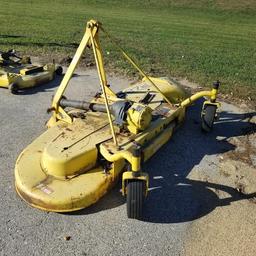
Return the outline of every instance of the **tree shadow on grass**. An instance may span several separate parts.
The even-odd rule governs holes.
[[[0,38],[24,38],[27,36],[19,35],[12,35],[0,34]]]
[[[55,47],[64,48],[77,49],[79,45],[78,43],[65,43],[47,42],[42,43],[36,42],[1,42],[0,45],[5,46],[9,46],[10,44],[13,46],[24,47],[22,46],[29,47]],[[16,36],[0,35],[0,38],[20,38],[23,36]]]

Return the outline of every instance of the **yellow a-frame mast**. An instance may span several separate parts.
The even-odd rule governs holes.
[[[102,91],[105,102],[107,113],[114,142],[115,145],[117,145],[117,142],[115,134],[114,127],[109,108],[108,96],[116,97],[115,93],[108,87],[105,71],[104,69],[103,58],[98,36],[99,28],[101,24],[94,20],[90,20],[87,24],[85,33],[82,40],[64,77],[53,99],[52,103],[53,117],[54,121],[61,120],[66,121],[64,122],[72,123],[72,119],[70,115],[61,107],[59,103],[75,70],[80,60],[82,55],[87,47],[91,47],[92,46],[94,54]]]

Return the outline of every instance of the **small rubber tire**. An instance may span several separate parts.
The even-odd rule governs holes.
[[[201,126],[203,131],[206,132],[210,132],[212,130],[217,108],[215,105],[205,105],[204,110],[203,109],[204,114],[202,116],[202,122]]]
[[[17,94],[19,89],[18,85],[14,83],[12,83],[9,85],[9,89],[12,94]]]
[[[56,70],[55,71],[56,75],[61,76],[63,73],[63,68],[61,66],[57,66]]]
[[[127,203],[127,216],[128,218],[137,219],[141,219],[143,215],[143,204],[145,196],[145,182],[140,180],[130,180],[127,185],[127,199],[126,197]]]

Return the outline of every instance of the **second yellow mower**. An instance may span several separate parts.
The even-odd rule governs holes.
[[[46,83],[54,79],[55,75],[62,75],[62,66],[56,66],[53,62],[45,65],[36,65],[31,63],[30,57],[19,57],[14,50],[10,50],[6,52],[0,52],[0,87],[9,89],[11,93],[16,94],[22,89],[30,88],[40,84]]]

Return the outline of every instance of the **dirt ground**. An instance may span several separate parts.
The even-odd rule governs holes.
[[[222,101],[222,107],[219,114],[219,119],[214,126],[221,126],[221,130],[217,132],[216,140],[223,145],[223,149],[220,149],[215,159],[209,159],[209,165],[203,168],[199,165],[194,167],[187,177],[192,183],[197,183],[199,191],[202,185],[214,193],[215,200],[204,198],[206,204],[212,204],[214,200],[216,204],[210,213],[195,220],[191,224],[186,235],[183,254],[187,256],[202,255],[238,255],[251,256],[256,255],[256,160],[256,112],[240,102],[232,105]],[[198,86],[183,80],[183,84],[187,85],[194,90]]]

